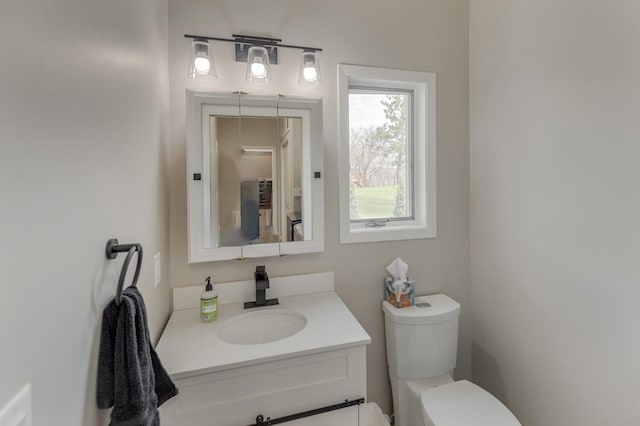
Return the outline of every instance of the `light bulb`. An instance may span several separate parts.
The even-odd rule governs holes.
[[[298,77],[298,84],[310,87],[319,87],[322,83],[322,79],[318,54],[317,51],[305,51],[302,53]]]
[[[196,39],[192,42],[188,70],[188,77],[193,78],[216,79],[217,77],[214,59],[211,53],[211,47],[208,41]]]
[[[306,65],[303,70],[303,76],[306,81],[316,81],[317,77],[317,71],[314,65]]]
[[[267,49],[262,46],[251,46],[248,51],[246,72],[245,76],[246,80],[252,83],[261,83],[266,84],[271,81],[271,73]]]
[[[194,60],[194,64],[196,72],[199,74],[206,74],[209,72],[210,68],[210,62],[208,58],[204,57],[196,57]]]
[[[263,63],[255,62],[251,64],[251,71],[254,76],[259,77],[264,77],[266,72],[266,69]]]

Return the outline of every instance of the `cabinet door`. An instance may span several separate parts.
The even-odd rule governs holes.
[[[233,426],[254,424],[258,415],[273,419],[351,400],[366,397],[366,367],[365,346],[327,352],[212,373],[175,380],[180,393],[160,408],[162,425],[167,426]]]

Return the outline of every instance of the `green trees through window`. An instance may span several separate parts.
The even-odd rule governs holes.
[[[363,220],[367,221],[406,218],[412,216],[411,199],[409,195],[411,176],[410,158],[411,154],[410,131],[410,122],[407,117],[407,110],[410,110],[411,94],[407,92],[401,92],[381,89],[353,88],[349,92],[349,114],[350,120],[349,137],[350,189],[350,219],[354,221]]]

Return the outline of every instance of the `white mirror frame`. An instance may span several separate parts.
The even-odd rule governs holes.
[[[188,262],[192,263],[320,252],[324,251],[324,185],[322,119],[322,99],[282,96],[278,97],[277,109],[282,117],[301,117],[303,121],[302,162],[303,217],[304,235],[311,234],[312,240],[210,248],[205,247],[205,230],[211,230],[209,193],[210,185],[209,167],[205,167],[205,158],[209,159],[208,144],[203,144],[205,128],[204,124],[213,111],[218,115],[232,115],[233,107],[240,113],[237,93],[208,92],[187,90],[187,175],[188,217]],[[275,105],[273,101],[276,96],[242,95],[242,110],[251,112],[251,116],[267,116],[274,117]],[[194,180],[194,175],[199,173],[203,177],[201,181]],[[320,172],[320,178],[315,177],[316,172]]]

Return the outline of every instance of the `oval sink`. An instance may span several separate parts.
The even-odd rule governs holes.
[[[261,344],[280,340],[291,336],[302,330],[307,325],[307,320],[305,316],[297,312],[278,309],[267,309],[267,310],[245,313],[229,319],[222,323],[217,332],[219,338],[228,343],[242,345]]]

